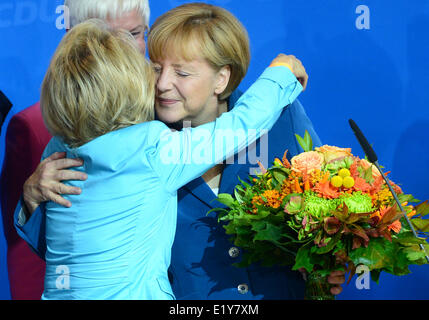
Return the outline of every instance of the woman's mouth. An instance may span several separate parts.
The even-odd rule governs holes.
[[[179,101],[176,99],[162,98],[158,97],[157,99],[159,104],[163,106],[169,106],[173,105]]]

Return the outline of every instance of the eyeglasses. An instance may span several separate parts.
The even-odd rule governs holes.
[[[136,39],[142,34],[143,34],[144,39],[147,39],[147,36],[149,32],[149,27],[147,26],[145,26],[143,31],[142,32],[141,27],[139,27],[131,31],[130,32],[132,36]]]

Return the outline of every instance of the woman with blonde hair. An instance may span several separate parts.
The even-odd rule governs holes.
[[[88,177],[85,181],[68,181],[69,185],[82,188],[83,194],[68,196],[74,205],[68,209],[51,201],[41,205],[42,215],[31,216],[45,219],[46,267],[44,299],[174,299],[167,273],[176,226],[177,204],[177,190],[206,171],[212,166],[237,152],[256,139],[250,132],[272,127],[284,105],[290,104],[303,89],[289,68],[299,75],[305,76],[305,72],[296,59],[281,55],[273,61],[274,65],[266,70],[250,89],[240,98],[233,110],[196,128],[188,128],[182,131],[172,131],[160,121],[154,121],[154,96],[155,78],[151,66],[139,52],[129,32],[111,30],[101,21],[89,21],[73,27],[61,42],[54,55],[42,85],[41,108],[46,125],[54,137],[45,150],[43,159],[55,152],[66,152],[69,158],[82,158],[84,164],[76,169],[86,173]],[[227,129],[240,130],[247,133],[230,145],[216,144],[216,136]],[[224,91],[227,84],[225,73],[212,70],[212,91],[217,95]],[[36,251],[39,229],[27,234],[17,231]],[[200,162],[200,151],[211,155]]]

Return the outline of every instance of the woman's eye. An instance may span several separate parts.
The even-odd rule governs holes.
[[[130,34],[135,38],[136,38],[142,33],[139,31],[138,32],[134,32]]]
[[[185,72],[181,71],[176,71],[176,74],[181,77],[185,77],[189,76],[189,74]]]
[[[160,73],[161,71],[161,67],[158,67],[157,66],[153,67],[153,68],[155,72],[156,73]]]

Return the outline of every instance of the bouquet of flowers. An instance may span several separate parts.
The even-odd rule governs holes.
[[[371,163],[352,154],[351,149],[325,145],[313,149],[311,138],[307,131],[303,137],[296,136],[304,152],[292,158],[289,163],[285,153],[282,159],[276,158],[272,167],[266,169],[261,166],[261,173],[249,178],[248,182],[242,181],[235,187],[234,196],[227,194],[219,194],[217,200],[227,207],[213,209],[219,213],[218,218],[235,244],[243,249],[243,260],[237,265],[243,267],[255,262],[266,266],[277,265],[292,265],[293,270],[307,270],[306,299],[332,299],[325,276],[336,270],[350,271],[349,283],[358,266],[363,264],[371,273],[371,278],[378,283],[379,275],[383,271],[396,275],[404,275],[410,272],[408,267],[412,264],[420,265],[427,263],[422,244],[428,252],[429,246],[426,240],[429,232],[429,219],[424,219],[429,213],[429,202],[425,201],[417,205],[420,201],[408,194],[404,194],[397,184],[391,183],[402,205],[404,212],[400,211],[380,172]],[[415,237],[410,227],[404,218],[404,214],[408,216],[419,237]]]

